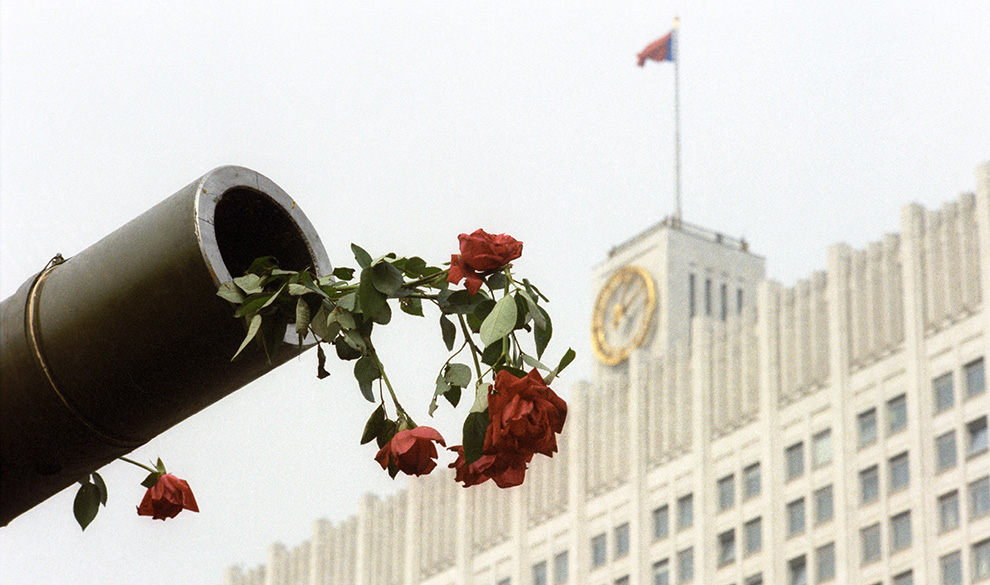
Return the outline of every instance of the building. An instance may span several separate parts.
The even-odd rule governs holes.
[[[561,454],[535,461],[523,486],[506,491],[489,484],[465,490],[441,472],[411,483],[409,489],[387,499],[365,496],[359,514],[341,523],[317,522],[312,539],[291,550],[273,545],[266,564],[249,572],[234,567],[224,576],[226,585],[369,584],[394,585],[633,585],[964,584],[990,582],[990,464],[986,362],[990,347],[990,162],[977,169],[977,193],[964,195],[935,211],[908,204],[902,214],[902,230],[858,250],[842,244],[831,247],[827,268],[789,288],[763,278],[764,259],[749,252],[744,242],[669,219],[614,249],[592,277],[597,301],[591,326],[598,363],[589,382],[574,390]]]

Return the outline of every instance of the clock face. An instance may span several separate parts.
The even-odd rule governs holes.
[[[592,347],[598,359],[606,365],[616,365],[627,359],[632,351],[643,343],[650,331],[652,318],[656,304],[656,290],[652,279],[648,272],[641,267],[628,266],[620,269],[613,275],[599,294],[594,309],[592,323]]]

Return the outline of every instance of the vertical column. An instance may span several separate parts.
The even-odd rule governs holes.
[[[407,489],[404,558],[404,577],[403,582],[407,585],[416,585],[420,580],[421,569],[419,549],[422,538],[419,527],[421,514],[420,503],[422,502],[421,491],[423,487],[422,481],[409,481]],[[467,539],[459,538],[459,543],[463,543]],[[459,537],[464,536],[458,533]]]
[[[942,230],[942,246],[944,261],[944,281],[945,311],[947,316],[954,319],[961,312],[962,304],[962,283],[965,279],[960,263],[961,259],[959,224],[959,209],[956,201],[951,201],[944,204],[941,211],[943,229]]]
[[[590,463],[585,441],[586,429],[585,424],[588,406],[589,385],[584,382],[574,385],[572,403],[576,411],[572,420],[568,415],[568,425],[573,425],[568,433],[568,447],[570,455],[568,458],[569,522],[571,529],[568,535],[569,545],[569,561],[571,573],[571,581],[578,583],[588,570],[587,547],[584,536],[587,531],[586,513],[585,512],[587,487],[585,470]]]
[[[694,499],[695,525],[699,528],[692,531],[694,535],[693,542],[696,581],[700,583],[711,583],[714,570],[711,549],[704,541],[705,531],[704,527],[709,524],[711,509],[708,496],[711,492],[711,445],[713,414],[711,409],[712,379],[712,323],[706,319],[695,319],[693,323],[691,345],[691,369],[692,419],[696,422],[692,426],[693,434],[692,439],[698,459],[697,467],[692,476]]]
[[[983,313],[990,313],[987,300],[990,296],[990,162],[985,162],[978,167],[976,173],[977,190],[976,195],[976,221],[979,240],[980,289],[978,298],[982,298]]]
[[[757,287],[757,302],[759,319],[757,328],[759,369],[760,449],[761,473],[764,477],[764,489],[774,489],[779,480],[781,455],[776,453],[778,445],[775,439],[779,425],[777,408],[779,395],[780,374],[779,295],[780,284],[770,281],[763,281]],[[777,532],[776,525],[780,513],[775,509],[780,506],[772,506],[768,514],[764,515],[763,531],[765,542],[772,543]],[[776,583],[783,582],[783,573],[778,578],[778,572],[782,571],[781,563],[773,562],[764,569],[764,583]]]

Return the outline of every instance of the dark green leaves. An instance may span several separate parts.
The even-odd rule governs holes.
[[[470,464],[481,457],[483,449],[485,436],[489,422],[488,410],[481,412],[473,412],[469,413],[465,420],[463,427],[463,444],[466,464]]]
[[[384,430],[387,419],[384,407],[384,405],[380,405],[372,414],[369,418],[364,429],[361,440],[362,445],[367,443],[377,438]]]
[[[372,260],[371,256],[363,249],[355,244],[351,243],[351,248],[358,265],[363,269],[369,268],[371,266]]]
[[[452,350],[456,339],[456,327],[445,314],[441,314],[440,319],[440,323],[442,335],[442,338],[448,350],[448,351]]]
[[[381,372],[376,358],[372,356],[366,356],[359,359],[354,366],[354,375],[358,382],[362,395],[370,402],[375,402],[374,394],[372,388],[372,383],[376,380],[381,377]]]
[[[481,325],[480,330],[480,338],[483,344],[487,346],[511,333],[515,328],[517,316],[517,306],[514,297],[510,296],[505,296],[497,302],[487,317]]]
[[[108,493],[105,483],[100,475],[95,472],[80,483],[80,487],[74,499],[73,508],[74,515],[82,530],[86,529],[98,513],[100,505],[106,506]]]

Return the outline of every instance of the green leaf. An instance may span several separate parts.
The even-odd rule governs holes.
[[[462,392],[462,388],[457,386],[452,386],[449,390],[443,393],[444,398],[448,400],[452,407],[456,408],[459,402]]]
[[[386,302],[386,296],[374,287],[372,274],[373,272],[371,268],[366,268],[361,271],[359,288],[357,292],[361,310],[366,318],[370,317],[379,311]]]
[[[326,361],[326,355],[322,347],[322,343],[317,343],[318,368],[317,375],[318,379],[323,379],[330,376],[330,373],[325,369]]]
[[[365,425],[360,444],[365,444],[377,438],[385,429],[385,423],[387,419],[384,407],[384,405],[380,405],[371,415]]]
[[[372,383],[382,375],[377,364],[377,360],[372,356],[364,356],[357,361],[354,367],[354,375],[358,382],[363,396],[370,402],[374,402],[375,400],[373,392]]]
[[[370,267],[372,263],[372,257],[365,250],[355,244],[351,243],[351,248],[356,260],[361,268],[365,269]]]
[[[270,364],[279,347],[284,343],[289,322],[288,318],[283,312],[278,312],[267,316],[262,323],[260,328],[259,335],[267,358]]]
[[[489,417],[487,409],[482,412],[473,412],[469,413],[465,420],[463,427],[463,444],[466,464],[472,463],[481,457],[484,444],[485,435],[489,424]]]
[[[229,281],[220,285],[216,295],[232,303],[237,304],[242,303],[246,297],[236,285],[233,281]]]
[[[534,338],[537,350],[537,357],[541,358],[552,336],[552,323],[549,314],[539,306],[538,309],[542,314],[546,326],[542,328],[538,326],[534,329]]]
[[[550,371],[550,368],[535,358],[523,352],[521,355],[522,361],[532,368],[536,368],[545,371]]]
[[[506,281],[504,270],[499,270],[489,275],[485,280],[489,287],[493,290],[505,289]]]
[[[341,326],[336,320],[331,318],[332,313],[327,311],[327,305],[330,303],[322,303],[315,316],[312,317],[310,325],[319,340],[330,342],[336,337],[340,330]]]
[[[302,337],[306,335],[311,321],[311,311],[309,306],[303,297],[299,297],[296,304],[295,319],[295,329],[297,334]]]
[[[92,475],[93,482],[99,491],[101,504],[106,505],[108,498],[108,492],[107,487],[103,479],[97,472],[93,472]]]
[[[454,363],[446,365],[443,376],[444,380],[452,386],[467,387],[470,383],[472,377],[472,373],[470,367],[463,364]]]
[[[529,293],[523,290],[521,290],[516,294],[525,300],[528,313],[532,317],[537,328],[542,328],[546,327],[546,320],[544,317],[542,312],[533,298]]]
[[[155,472],[151,472],[141,483],[142,486],[150,489],[156,485],[158,480],[162,474]]]
[[[436,379],[435,390],[428,409],[428,413],[431,418],[438,407],[438,397],[445,394],[451,390],[451,386],[444,378],[442,372]]]
[[[363,354],[363,352],[347,343],[343,335],[342,335],[335,338],[333,342],[338,358],[345,361],[354,360],[360,358]]]
[[[98,513],[101,502],[101,496],[99,488],[92,483],[87,482],[82,484],[79,489],[74,500],[73,509],[75,518],[83,530],[91,523]]]
[[[348,281],[353,277],[355,270],[356,269],[344,267],[338,267],[333,270],[332,273],[333,276],[341,280]]]
[[[271,299],[273,295],[269,294],[257,293],[258,294],[253,294],[246,299],[234,313],[234,317],[238,318],[256,313],[266,306]]]
[[[440,317],[440,321],[442,336],[444,342],[449,352],[452,350],[456,339],[456,328],[452,321],[445,315],[441,314]]]
[[[494,366],[502,356],[503,352],[503,344],[501,339],[495,343],[486,346],[482,353],[481,361],[487,365]]]
[[[529,309],[525,299],[517,293],[512,295],[516,305],[517,312],[517,316],[513,329],[525,329],[530,317]]]
[[[277,259],[273,256],[263,256],[255,259],[247,270],[246,273],[262,276],[268,274],[278,266]]]
[[[572,348],[568,348],[564,355],[561,359],[558,365],[554,371],[558,374],[562,371],[574,360],[576,356],[576,352]]]
[[[523,283],[526,290],[530,292],[530,294],[535,295],[546,302],[550,302],[548,298],[542,294],[540,290],[527,279],[523,278]]]
[[[156,468],[159,474],[163,475],[167,474],[167,471],[163,462],[161,458],[159,457],[156,462]]]
[[[339,305],[333,311],[328,319],[328,323],[333,322],[339,323],[340,326],[345,329],[357,329],[357,320],[353,313]]]
[[[401,288],[404,283],[403,275],[401,271],[391,264],[387,262],[382,262],[371,267],[371,275],[373,284],[377,290],[386,295],[393,295]]]
[[[511,333],[515,327],[517,315],[517,307],[515,299],[511,296],[505,296],[497,302],[491,312],[481,325],[480,332],[481,341],[487,346]]]
[[[407,275],[413,278],[418,278],[424,276],[427,266],[426,261],[419,257],[411,257],[406,260],[401,267],[401,270]]]
[[[262,318],[260,314],[255,314],[251,319],[246,336],[230,361],[233,361],[257,334],[261,326]]]
[[[302,284],[290,283],[288,286],[288,293],[292,296],[299,296],[307,294],[314,291]]]
[[[255,274],[247,274],[243,276],[235,278],[233,281],[237,286],[247,294],[255,294],[263,292],[264,279],[262,277]]]
[[[373,321],[381,325],[387,325],[391,319],[392,313],[390,305],[386,302],[372,317]]]
[[[422,300],[419,298],[403,298],[398,302],[402,311],[410,315],[422,317],[424,316],[422,305]]]

